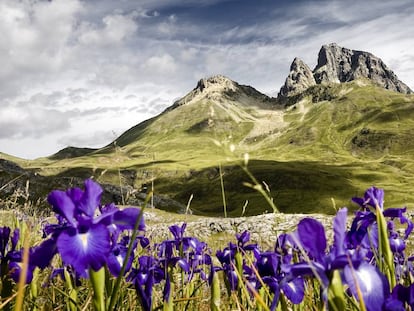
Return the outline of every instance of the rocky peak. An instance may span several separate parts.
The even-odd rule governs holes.
[[[318,62],[312,73],[316,85],[317,84],[340,83],[347,82],[363,78],[368,79],[377,85],[390,90],[406,94],[412,94],[412,90],[397,77],[394,72],[389,69],[381,59],[368,52],[353,50],[341,47],[335,43],[322,46],[319,52],[318,57]],[[291,66],[291,70],[287,78],[284,87],[283,85],[278,96],[284,98],[294,96],[312,85],[312,79],[302,77],[305,72],[310,73],[304,68],[309,68],[302,62],[295,59]]]
[[[327,83],[334,82],[338,83],[351,81],[362,78],[370,79],[376,84],[384,88],[401,93],[412,93],[411,89],[401,81],[397,77],[385,64],[381,59],[368,52],[353,50],[341,47],[334,43],[322,46],[318,58],[318,63],[314,70],[315,79],[317,83]]]
[[[237,84],[233,81],[226,77],[222,75],[217,75],[207,78],[200,79],[197,84],[196,88],[193,90],[197,92],[215,91],[232,90],[236,90],[237,86]]]
[[[285,82],[280,91],[279,96],[287,97],[288,96],[292,96],[302,92],[307,89],[307,88],[316,84],[313,74],[311,70],[303,61],[298,58],[295,58],[291,65],[289,74]]]
[[[318,61],[317,65],[314,70],[314,75],[315,79],[318,84],[329,83],[337,83],[349,81],[349,75],[352,69],[351,65],[352,63],[352,54],[351,50],[339,47],[335,42],[331,44],[322,46],[319,52],[318,57]]]
[[[176,101],[173,105],[166,109],[167,112],[180,106],[198,102],[206,99],[210,101],[224,102],[231,101],[239,101],[244,103],[257,102],[258,105],[271,105],[271,98],[261,93],[252,87],[238,84],[238,83],[222,75],[217,75],[205,78],[199,80],[195,88],[184,97]]]

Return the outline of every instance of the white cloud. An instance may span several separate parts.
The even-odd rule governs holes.
[[[70,127],[69,122],[65,114],[59,111],[51,109],[46,109],[37,107],[33,108],[28,106],[23,109],[12,107],[7,107],[0,110],[0,118],[1,122],[0,133],[0,138],[19,139],[23,137],[30,137],[37,138],[41,136],[45,133],[58,132],[62,132]]]
[[[50,79],[50,75],[59,73],[65,63],[68,52],[67,45],[70,40],[76,16],[82,9],[81,3],[76,0],[58,0],[50,2],[40,1],[21,1],[5,0],[0,3],[0,33],[2,33],[2,40],[0,40],[0,57],[2,61],[0,72],[0,96],[4,97],[16,95],[31,86],[44,82],[43,79]]]
[[[134,14],[128,15],[128,16],[117,14],[112,15],[108,15],[102,18],[102,27],[87,22],[81,23],[80,30],[79,40],[83,45],[90,46],[88,45],[109,46],[119,44],[124,40],[135,33],[138,28],[138,26],[133,19]]]
[[[290,64],[294,57],[299,56],[311,67],[316,66],[317,54],[321,45],[334,42],[349,48],[368,51],[380,57],[409,87],[414,88],[413,23],[414,7],[409,0],[381,2],[367,1],[299,1],[293,5],[271,5],[265,17],[239,23],[223,19],[216,23],[213,15],[203,15],[214,4],[223,4],[217,0],[163,0],[123,1],[101,0],[97,1],[65,0],[2,0],[0,4],[0,60],[0,135],[1,151],[27,156],[31,148],[31,157],[50,154],[67,143],[88,146],[107,143],[114,138],[107,134],[114,130],[119,134],[140,122],[159,113],[193,88],[198,79],[215,74],[224,74],[242,84],[248,84],[267,94],[276,94],[288,73]],[[189,13],[195,6],[203,19],[198,20]],[[173,11],[178,6],[185,9]]]
[[[145,70],[149,70],[154,71],[159,74],[168,73],[166,74],[173,73],[176,71],[178,67],[173,57],[166,53],[165,54],[158,56],[153,56],[148,59],[147,60],[144,64],[143,67]]]

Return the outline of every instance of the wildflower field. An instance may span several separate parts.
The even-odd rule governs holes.
[[[18,216],[11,219],[9,225],[0,227],[0,309],[5,310],[325,310],[408,310],[414,309],[413,260],[405,247],[414,225],[404,208],[384,207],[384,190],[373,187],[369,188],[362,197],[351,199],[361,207],[353,215],[349,215],[347,208],[340,208],[332,219],[333,239],[328,239],[323,224],[310,217],[304,217],[293,231],[279,235],[274,246],[268,249],[251,242],[249,231],[239,232],[228,244],[213,250],[205,241],[186,235],[186,224],[170,226],[171,238],[161,241],[151,241],[146,235],[144,214],[145,204],[140,208],[130,207],[121,209],[113,204],[101,205],[102,187],[92,179],[86,179],[83,189],[52,190],[47,199],[55,216],[45,219],[34,225],[34,221]]]

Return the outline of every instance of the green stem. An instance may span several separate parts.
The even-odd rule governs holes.
[[[227,208],[225,192],[224,185],[222,169],[221,163],[219,163],[219,171],[220,177],[221,189],[223,205],[224,214],[224,218],[227,218]]]
[[[210,288],[211,294],[210,303],[210,307],[211,311],[220,311],[220,301],[221,297],[220,284],[219,278],[217,273],[216,272],[212,272],[213,274],[212,283]]]
[[[68,306],[68,310],[73,311],[77,311],[77,292],[73,285],[72,279],[70,274],[66,268],[64,270],[64,275],[66,286],[68,290],[69,294],[67,297],[68,303],[67,301]]]
[[[138,229],[141,219],[142,219],[144,210],[153,194],[150,192],[147,196],[143,205],[141,208],[135,224],[129,244],[128,248],[123,264],[119,275],[117,278],[111,294],[110,299],[109,305],[107,310],[109,311],[114,310],[115,305],[118,298],[119,291],[122,279],[124,275],[128,261],[132,253],[133,247],[134,242],[138,234]]]
[[[90,278],[94,292],[93,300],[94,310],[99,311],[104,311],[106,310],[105,301],[105,269],[103,266],[101,269],[97,271],[93,271],[92,269],[89,270]]]
[[[379,206],[377,204],[376,209],[376,214],[378,229],[378,237],[379,241],[378,242],[379,246],[380,256],[379,260],[381,265],[380,266],[381,271],[387,276],[390,283],[390,288],[393,289],[396,284],[395,269],[394,265],[393,254],[390,247],[388,234],[387,225],[385,218]],[[382,260],[381,256],[384,256],[385,266],[381,264]]]

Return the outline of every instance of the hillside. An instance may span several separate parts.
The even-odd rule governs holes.
[[[197,215],[223,216],[223,189],[228,215],[233,216],[261,214],[273,210],[260,193],[245,184],[253,182],[246,172],[246,168],[269,193],[279,210],[286,213],[334,213],[334,206],[350,205],[349,199],[373,185],[384,188],[386,192],[387,205],[414,207],[414,156],[414,97],[408,87],[402,91],[387,89],[390,83],[380,84],[369,76],[374,67],[351,66],[356,58],[376,60],[374,56],[344,49],[351,62],[347,71],[340,72],[334,60],[341,62],[343,58],[337,56],[337,45],[323,48],[334,53],[329,62],[313,71],[296,59],[284,87],[290,85],[277,99],[269,97],[248,86],[244,86],[223,76],[216,76],[200,80],[194,89],[159,115],[139,124],[125,132],[114,142],[100,149],[68,148],[50,157],[29,161],[15,160],[27,173],[21,179],[43,178],[42,189],[34,190],[33,195],[47,193],[52,185],[70,184],[92,176],[100,182],[110,185],[108,198],[120,203],[135,204],[152,188],[157,195],[158,206],[170,211],[182,212],[189,201],[191,211]],[[317,74],[325,70],[327,78],[346,73],[349,81],[324,81],[320,83],[307,83]],[[18,176],[0,168],[0,177],[5,181]],[[396,86],[403,86],[385,65],[381,65]],[[249,155],[248,166],[244,165],[245,154]],[[113,190],[120,184],[124,186],[123,190]],[[353,67],[358,74],[348,71]],[[304,81],[302,72],[308,72]]]
[[[349,198],[356,195],[369,186],[374,185],[386,188],[388,203],[402,205],[414,202],[410,189],[414,184],[413,174],[414,134],[414,97],[382,89],[365,81],[355,81],[347,83],[311,87],[298,98],[298,102],[285,108],[263,95],[257,105],[241,104],[219,96],[215,97],[205,90],[206,96],[200,96],[184,105],[177,105],[154,118],[138,125],[125,133],[113,144],[87,154],[61,160],[54,158],[36,160],[25,166],[44,176],[53,178],[94,176],[98,181],[118,185],[120,176],[122,184],[132,186],[137,189],[150,187],[154,178],[155,192],[170,197],[181,204],[171,210],[180,211],[192,195],[191,209],[195,213],[209,215],[221,215],[223,211],[219,165],[223,165],[223,179],[228,212],[234,216],[240,215],[243,206],[247,204],[246,215],[260,214],[271,209],[260,194],[242,184],[251,181],[239,165],[243,162],[243,154],[248,152],[250,159],[248,167],[257,180],[266,182],[270,189],[270,194],[281,211],[290,213],[303,212],[316,212],[333,213],[331,197],[338,206],[349,205]]]

